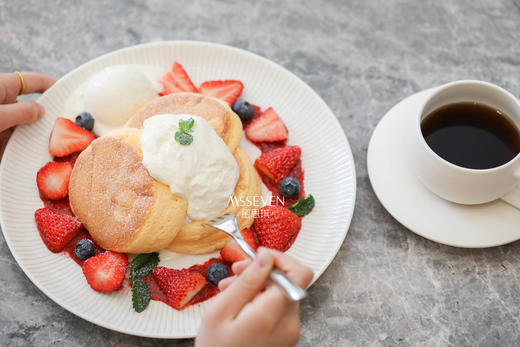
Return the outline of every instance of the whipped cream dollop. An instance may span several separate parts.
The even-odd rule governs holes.
[[[188,201],[188,217],[192,220],[202,220],[215,217],[226,208],[234,191],[239,175],[238,164],[223,140],[219,137],[210,124],[203,118],[194,115],[184,114],[162,114],[146,119],[143,124],[143,131],[140,141],[143,154],[143,164],[153,178],[169,186],[172,193],[182,196]],[[194,137],[189,145],[183,145],[175,139],[175,135],[180,129],[179,124],[181,120],[188,121],[191,117],[194,121],[190,134]]]
[[[131,65],[113,65],[105,68],[99,71],[88,80],[85,87],[83,98],[83,110],[91,113],[95,119],[95,125],[94,132],[97,134],[103,134],[113,129],[121,126],[142,106],[154,98],[158,97],[156,90],[153,85],[151,80],[139,69]]]

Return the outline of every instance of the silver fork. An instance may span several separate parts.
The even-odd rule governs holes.
[[[249,246],[240,233],[235,213],[229,212],[210,220],[205,223],[226,233],[231,236],[251,259],[256,259],[256,254],[253,249]],[[291,280],[282,272],[279,270],[275,269],[270,272],[270,278],[282,288],[289,298],[293,301],[299,301],[306,297],[306,292]]]

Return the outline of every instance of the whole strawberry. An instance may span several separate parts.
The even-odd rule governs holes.
[[[281,251],[286,251],[291,247],[301,227],[301,219],[296,214],[284,207],[280,206],[264,206],[259,211],[259,216],[255,218],[252,228],[256,235],[261,246],[274,249]]]

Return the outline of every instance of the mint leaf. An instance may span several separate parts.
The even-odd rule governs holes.
[[[180,130],[175,133],[175,139],[179,144],[183,145],[187,145],[191,144],[193,140],[193,136],[189,133],[191,132],[194,125],[194,119],[192,118],[187,119],[189,120],[179,120],[179,129]]]
[[[133,272],[147,262],[151,255],[151,253],[147,253],[143,254],[140,254],[136,256],[133,260],[130,265],[130,271]]]
[[[132,284],[132,304],[135,311],[139,313],[144,311],[148,305],[151,299],[151,295],[150,291],[146,282],[141,279],[133,279]]]
[[[134,310],[139,313],[146,309],[151,299],[151,293],[146,283],[142,278],[148,275],[159,263],[159,254],[155,252],[153,253],[147,253],[136,256],[130,265],[131,280],[132,286],[132,302]]]
[[[142,266],[135,270],[133,274],[136,276],[134,277],[140,278],[144,277],[151,273],[152,270],[157,266],[159,262],[159,258],[158,253],[151,253],[151,255],[147,263],[143,264]]]
[[[191,132],[194,125],[194,119],[192,118],[187,119],[189,120],[180,120],[179,123],[179,128],[180,132],[187,133]]]
[[[175,139],[179,144],[183,145],[187,145],[191,144],[193,140],[193,136],[190,134],[183,132],[177,131],[175,134]]]
[[[297,202],[288,208],[290,210],[300,217],[304,216],[310,213],[315,206],[315,201],[312,195],[310,194],[305,198],[299,198]]]
[[[130,268],[132,280],[141,278],[146,276],[158,265],[159,261],[159,254],[156,252],[152,253],[148,253],[139,255],[134,259],[130,265]]]

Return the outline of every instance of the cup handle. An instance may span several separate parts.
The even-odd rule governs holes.
[[[514,207],[520,209],[520,185],[517,185],[513,190],[502,197],[501,199]],[[514,173],[514,177],[519,181],[520,181],[520,169]]]
[[[517,186],[510,192],[505,195],[501,198],[502,200],[516,208],[520,209],[520,187],[518,186]]]

